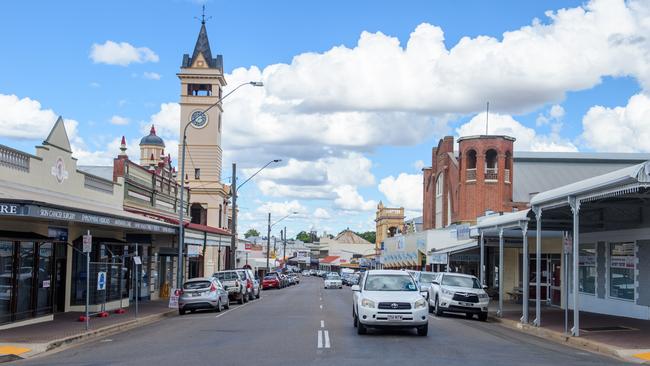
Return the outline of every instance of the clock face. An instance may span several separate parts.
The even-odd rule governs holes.
[[[207,126],[208,119],[207,115],[202,111],[194,111],[191,115],[191,122],[194,128],[201,128],[205,127],[206,124]]]

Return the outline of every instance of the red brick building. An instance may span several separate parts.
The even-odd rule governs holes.
[[[437,147],[432,149],[432,163],[430,168],[423,169],[423,193],[424,197],[423,212],[423,229],[428,229],[445,227],[453,223],[473,222],[487,211],[502,212],[509,212],[516,208],[526,207],[526,202],[513,202],[513,146],[515,139],[508,136],[494,135],[464,136],[458,140],[458,154],[454,154],[454,137],[447,136],[440,140]]]

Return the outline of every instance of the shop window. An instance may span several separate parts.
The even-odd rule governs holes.
[[[12,288],[12,282],[14,263],[14,243],[10,241],[0,241],[0,324],[11,321],[11,317],[12,313],[10,305],[12,302],[12,297],[13,293]]]
[[[595,294],[596,278],[597,275],[596,270],[596,248],[594,243],[584,244],[581,243],[579,251],[579,292],[590,294]]]
[[[609,277],[610,297],[628,300],[634,300],[635,296],[635,283],[634,279],[635,265],[635,242],[621,242],[619,243],[610,243],[609,252],[610,257],[609,266]]]
[[[195,180],[200,180],[200,177],[201,173],[200,168],[195,168],[194,170]]]

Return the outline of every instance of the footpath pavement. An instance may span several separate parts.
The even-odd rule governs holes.
[[[541,315],[542,327],[536,327],[531,324],[524,324],[520,323],[521,311],[521,305],[508,304],[504,309],[503,318],[496,317],[494,312],[490,318],[501,325],[549,340],[566,344],[571,346],[614,356],[629,362],[650,365],[650,322],[637,319],[604,315],[585,312],[580,312],[580,337],[572,337],[564,332],[564,321],[565,317],[563,309],[544,307]],[[569,310],[569,330],[572,326],[573,312]],[[531,323],[534,318],[534,306],[528,317]]]
[[[177,313],[176,309],[170,309],[166,300],[150,301],[139,304],[138,315],[136,319],[135,314],[135,306],[128,307],[125,313],[119,314],[111,312],[109,316],[104,318],[96,317],[90,317],[89,330],[86,330],[84,322],[80,322],[79,318],[83,313],[73,312],[56,314],[53,321],[44,322],[0,331],[0,362],[7,362],[30,357],[55,349],[62,346],[80,342],[152,323],[166,317]]]

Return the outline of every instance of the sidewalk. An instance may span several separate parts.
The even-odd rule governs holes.
[[[598,314],[580,311],[580,337],[572,337],[565,334],[564,329],[565,314],[563,309],[552,307],[542,307],[541,320],[541,327],[536,327],[532,325],[535,315],[534,302],[529,309],[529,325],[521,324],[520,320],[522,312],[521,304],[505,303],[502,318],[496,318],[496,307],[490,306],[490,310],[493,320],[511,328],[517,329],[534,335],[590,350],[615,356],[630,362],[642,364],[650,364],[650,321],[630,318]],[[573,320],[573,311],[569,310],[569,333]]]
[[[107,318],[91,317],[88,332],[85,328],[85,323],[77,320],[84,313],[74,312],[56,314],[53,321],[34,324],[0,331],[0,362],[5,362],[23,358],[28,358],[37,354],[54,349],[63,345],[82,341],[92,337],[113,333],[151,323],[176,313],[175,309],[169,309],[167,300],[149,301],[139,304],[138,319],[135,318],[135,306],[130,306],[124,314],[116,314],[111,312]]]

